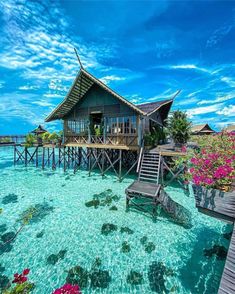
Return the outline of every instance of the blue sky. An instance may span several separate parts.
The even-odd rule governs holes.
[[[41,123],[50,130],[59,129],[61,125],[54,122],[44,125],[44,119],[65,96],[79,69],[73,47],[77,47],[84,67],[126,98],[135,103],[150,102],[171,97],[179,89],[183,90],[175,100],[172,108],[187,111],[189,118],[195,123],[207,123],[218,129],[235,122],[235,1],[229,1],[84,1],[44,1],[0,0],[0,134],[15,134],[26,133]]]

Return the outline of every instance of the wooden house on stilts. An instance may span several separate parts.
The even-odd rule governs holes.
[[[75,148],[88,159],[93,158],[94,163],[90,163],[91,166],[98,166],[104,173],[106,164],[108,169],[114,169],[119,162],[118,174],[123,166],[130,170],[134,168],[137,163],[138,152],[143,145],[143,139],[145,134],[151,132],[152,129],[157,126],[163,127],[164,122],[167,117],[173,102],[173,98],[167,100],[135,105],[124,98],[88,72],[83,68],[81,68],[74,81],[66,97],[44,121],[49,122],[55,120],[63,120],[64,142],[64,146],[71,148]]]

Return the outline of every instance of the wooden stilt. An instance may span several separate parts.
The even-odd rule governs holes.
[[[46,168],[45,167],[45,147],[43,147],[42,161],[42,169]]]
[[[120,148],[119,153],[119,181],[121,181],[122,173],[122,151]]]

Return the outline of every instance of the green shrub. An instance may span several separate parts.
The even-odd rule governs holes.
[[[31,133],[30,133],[26,135],[25,146],[26,147],[32,147],[34,144],[35,143],[37,142],[35,135],[34,135]]]

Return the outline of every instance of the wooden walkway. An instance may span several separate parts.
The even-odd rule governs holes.
[[[234,226],[233,233],[231,239],[229,248],[225,265],[218,292],[218,294],[234,294],[235,292],[235,228]]]
[[[200,212],[218,219],[233,223],[234,225],[235,219],[235,192],[230,192],[224,193],[223,191],[215,190],[210,191],[202,187],[193,186],[194,193],[196,202],[196,206]],[[219,287],[218,294],[235,294],[235,226],[234,226],[226,261]]]

